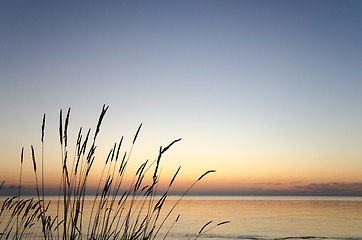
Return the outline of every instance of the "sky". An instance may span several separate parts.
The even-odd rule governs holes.
[[[23,187],[34,190],[34,176],[32,172],[30,145],[34,145],[39,160],[41,149],[40,141],[42,117],[46,113],[46,125],[44,150],[46,187],[50,193],[55,191],[61,167],[61,159],[58,132],[59,110],[71,108],[69,131],[70,146],[74,146],[79,127],[95,129],[101,108],[105,103],[109,108],[102,125],[96,154],[97,158],[89,184],[93,187],[110,148],[124,135],[124,151],[129,151],[135,133],[140,123],[143,125],[132,154],[129,172],[133,173],[142,162],[156,158],[160,146],[165,146],[176,139],[183,138],[165,154],[162,163],[162,178],[169,182],[178,166],[182,166],[176,182],[174,192],[181,192],[205,171],[215,169],[216,173],[210,174],[194,188],[193,194],[222,195],[362,195],[362,67],[362,1],[201,1],[32,1],[6,0],[0,2],[0,134],[0,182],[5,181],[1,194],[7,194],[18,187],[19,181],[21,147],[25,148]]]

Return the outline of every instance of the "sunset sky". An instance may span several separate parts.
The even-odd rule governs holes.
[[[159,146],[165,146],[176,139],[183,138],[165,154],[162,164],[162,179],[169,180],[181,164],[181,171],[175,186],[175,193],[183,190],[206,170],[215,169],[217,173],[209,174],[194,190],[193,194],[224,195],[362,195],[362,1],[179,1],[30,1],[6,0],[0,2],[0,106],[1,110],[0,131],[0,182],[6,181],[0,193],[5,194],[18,186],[21,148],[25,146],[24,188],[33,188],[34,177],[32,171],[30,145],[34,145],[39,160],[42,115],[46,112],[45,159],[45,181],[49,192],[55,191],[61,167],[58,127],[59,110],[71,107],[70,132],[70,145],[74,145],[79,127],[95,129],[103,103],[110,106],[104,120],[98,142],[97,159],[90,184],[97,184],[96,178],[109,151],[122,135],[126,138],[123,151],[128,151],[139,124],[143,126],[133,151],[129,172],[133,174],[139,165],[148,159],[152,160],[157,157]]]

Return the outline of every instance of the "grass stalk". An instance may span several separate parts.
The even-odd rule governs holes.
[[[23,163],[24,155],[24,148],[23,146],[21,151],[20,168],[19,180],[18,193],[18,200],[20,203],[21,199],[21,194],[22,178]],[[19,229],[19,214],[17,214],[17,218],[16,233],[16,239],[20,239],[18,238],[19,236],[18,237]]]
[[[68,131],[70,115],[70,107],[63,121],[63,113],[60,109],[59,118],[59,135],[61,162],[61,173],[58,197],[55,216],[47,215],[51,202],[45,203],[45,181],[44,177],[45,161],[44,153],[45,149],[45,132],[46,114],[43,115],[41,141],[41,183],[38,182],[38,171],[34,148],[31,144],[31,152],[37,200],[29,199],[21,199],[22,177],[24,153],[24,148],[22,148],[20,170],[18,196],[6,199],[3,203],[0,212],[0,226],[4,226],[0,235],[0,240],[4,238],[26,239],[61,239],[65,240],[96,239],[148,240],[155,239],[175,208],[184,197],[204,176],[215,171],[211,170],[204,173],[188,188],[165,215],[161,214],[171,188],[182,167],[179,167],[171,179],[166,189],[158,199],[158,190],[162,169],[161,160],[165,152],[182,139],[176,139],[164,148],[160,147],[158,155],[152,162],[146,161],[142,163],[132,178],[129,186],[125,186],[124,180],[128,164],[142,127],[142,122],[138,127],[136,133],[133,138],[128,152],[123,150],[124,154],[120,157],[123,138],[112,146],[104,163],[94,198],[91,203],[89,224],[84,223],[84,215],[85,199],[89,175],[96,157],[97,140],[108,106],[103,105],[96,127],[93,138],[90,137],[91,130],[90,128],[83,139],[82,128],[79,129],[73,157],[68,157]],[[210,222],[202,227],[195,239],[225,222],[209,228]],[[174,225],[178,222],[180,214],[167,230],[163,239],[166,239]],[[5,184],[1,182],[0,189]],[[148,173],[152,166],[153,171]]]

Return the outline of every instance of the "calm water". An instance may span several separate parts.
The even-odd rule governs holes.
[[[230,223],[217,227],[208,232],[199,239],[258,239],[262,240],[283,239],[338,239],[353,240],[362,239],[362,198],[305,197],[190,197],[182,200],[173,213],[163,229],[167,231],[173,220],[180,214],[180,219],[173,227],[167,239],[194,239],[195,235],[206,222],[213,221],[208,227],[212,227],[218,223],[229,219]],[[175,202],[177,198],[172,198],[166,202],[164,209],[164,213],[168,212]],[[91,205],[91,201],[89,201],[85,210],[85,214],[90,211]],[[165,232],[161,232],[159,238],[160,240]]]
[[[187,239],[184,234],[191,234],[197,232],[203,224],[211,220],[215,221],[215,223],[230,219],[230,223],[214,229],[207,234],[204,239],[362,239],[362,198],[318,198],[258,197],[240,198],[218,198],[190,199],[183,201],[178,209],[181,215],[180,224],[174,228],[173,235],[173,239]]]

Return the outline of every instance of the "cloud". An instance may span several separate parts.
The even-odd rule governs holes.
[[[19,185],[5,185],[5,184],[1,187],[0,192],[0,196],[17,196],[19,193]],[[37,192],[35,187],[27,186],[21,186],[21,195],[24,196],[36,196]],[[45,193],[46,191],[47,195],[54,195],[58,194],[58,189],[49,188],[45,188]]]
[[[254,183],[254,184],[258,185],[262,185],[275,186],[279,186],[283,184],[279,182],[258,182],[260,183]]]
[[[0,196],[13,196],[18,195],[19,190],[19,186],[17,185],[6,185],[4,184],[0,189]],[[29,189],[25,188],[22,186],[20,187],[22,192],[29,192]]]
[[[290,181],[292,182],[288,182],[288,184],[301,184],[303,182],[301,181]]]
[[[362,196],[362,182],[350,183],[339,182],[319,183],[301,184],[301,182],[294,182],[295,185],[293,185],[289,182],[285,183],[273,182],[258,182],[260,183],[247,184],[239,183],[239,185],[237,186],[233,184],[232,185],[215,188],[212,190],[209,189],[205,190],[200,189],[190,194],[199,195],[224,195],[257,196]]]
[[[310,193],[321,195],[325,195],[346,196],[358,196],[362,195],[362,182],[353,183],[335,182],[332,182],[328,183],[313,183],[306,185],[301,185],[293,186],[290,188],[300,192]]]
[[[4,186],[4,189],[10,190],[19,189],[19,186],[11,185],[9,186]]]
[[[246,196],[362,196],[362,182],[350,183],[340,182],[318,183],[302,184],[299,182],[294,182],[294,186],[289,182],[285,183],[273,182],[261,182],[252,184],[239,183],[238,185],[234,184],[220,186],[212,189],[198,189],[190,192],[189,195],[230,195],[237,196],[235,195]],[[14,196],[18,195],[18,185],[4,185],[0,190],[0,196]],[[21,191],[21,195],[36,196],[36,191],[34,187],[30,187],[22,186]],[[48,188],[44,191],[49,195],[58,195],[59,189]],[[177,195],[183,194],[183,191],[171,191],[170,194]],[[95,190],[91,189],[86,193],[90,195],[95,194]]]

